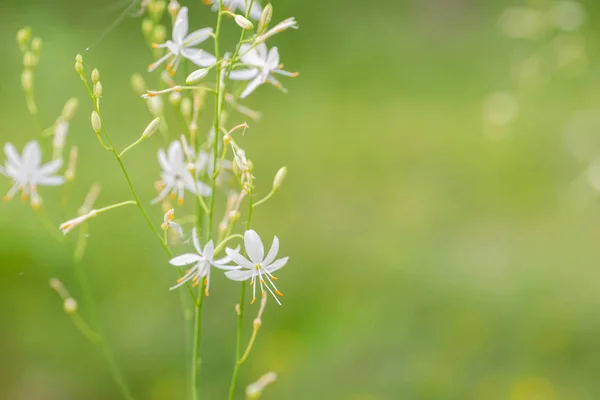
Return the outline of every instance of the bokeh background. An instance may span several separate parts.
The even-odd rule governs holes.
[[[600,5],[592,1],[477,1],[473,0],[273,1],[276,20],[296,15],[302,29],[273,37],[287,69],[301,71],[300,78],[282,80],[289,90],[287,96],[265,85],[245,103],[264,112],[263,120],[252,125],[242,143],[254,161],[259,193],[267,194],[273,174],[282,164],[289,167],[288,179],[273,200],[256,210],[252,224],[266,239],[277,234],[291,263],[279,274],[285,305],[269,304],[253,354],[241,371],[240,388],[272,369],[280,378],[265,392],[264,399],[440,399],[581,400],[599,398],[600,348],[600,201],[600,71],[597,57]],[[20,148],[41,133],[26,108],[20,81],[23,59],[15,41],[16,30],[27,24],[45,41],[35,83],[42,126],[51,126],[69,97],[78,96],[81,104],[67,139],[81,148],[78,174],[66,211],[60,208],[61,189],[42,188],[48,214],[57,224],[72,216],[93,181],[102,184],[101,205],[129,199],[128,189],[113,159],[99,147],[89,124],[90,104],[73,66],[76,53],[84,53],[86,68],[99,67],[104,87],[103,111],[117,148],[135,141],[151,117],[145,104],[131,89],[130,76],[144,71],[152,59],[140,33],[140,18],[130,14],[114,25],[129,1],[1,0],[0,5],[0,136]],[[62,302],[48,286],[49,277],[59,277],[78,301],[83,316],[90,311],[74,276],[69,243],[58,245],[28,205],[15,199],[0,206],[0,398],[12,400],[119,399],[119,394],[99,350],[82,338],[62,309]],[[138,399],[182,399],[187,397],[189,357],[179,295],[168,290],[175,276],[164,254],[135,208],[122,208],[92,221],[84,266],[92,285],[98,316]],[[202,373],[203,399],[225,399],[233,364],[238,288],[216,273],[206,305]],[[157,226],[163,221],[160,207],[150,205],[159,171],[155,152],[162,144],[159,135],[126,156],[126,165]],[[192,28],[213,24],[215,16],[200,0],[188,1]],[[237,35],[234,25],[227,23],[227,38]],[[193,210],[189,203],[177,215]],[[174,252],[188,251],[182,244]]]

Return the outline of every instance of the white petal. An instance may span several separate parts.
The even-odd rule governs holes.
[[[262,76],[258,75],[258,76],[248,83],[248,84],[240,96],[241,99],[245,99],[248,96],[259,86],[263,83],[264,83],[263,78]]]
[[[203,258],[196,254],[190,253],[188,253],[175,257],[169,261],[170,264],[176,266],[182,266],[197,262],[202,260]]]
[[[232,270],[234,271],[229,271],[225,272],[226,277],[232,280],[237,281],[244,281],[250,279],[252,276],[253,271]]]
[[[44,175],[50,175],[54,174],[62,167],[63,163],[62,159],[58,159],[50,162],[42,166],[38,171],[39,174]]]
[[[51,176],[49,177],[41,177],[37,179],[35,183],[39,185],[46,186],[58,186],[63,184],[65,180],[64,177]]]
[[[230,257],[228,256],[226,256],[224,257],[213,261],[213,264],[221,265],[229,263],[232,261]],[[240,247],[241,246],[238,246],[232,250],[239,253]]]
[[[263,261],[264,266],[265,265],[269,265],[275,258],[276,257],[279,250],[279,241],[276,235],[273,240],[272,245],[267,255]]]
[[[229,78],[233,80],[249,80],[255,77],[258,73],[258,69],[245,69],[243,70],[235,70],[231,72]]]
[[[255,66],[262,67],[264,64],[264,59],[260,57],[257,48],[253,48],[248,44],[243,44],[240,48],[241,59],[243,63],[251,66]]]
[[[251,261],[255,264],[262,264],[264,257],[264,247],[262,242],[258,234],[253,230],[247,230],[244,235],[244,240],[245,250],[249,257]]]
[[[268,54],[267,61],[268,68],[272,70],[277,68],[278,67],[280,62],[280,58],[277,47],[272,47]]]
[[[164,171],[171,172],[172,170],[167,158],[166,153],[164,149],[159,149],[158,152],[158,160],[161,167]]]
[[[184,236],[183,235],[183,229],[180,225],[176,223],[171,221],[169,224],[171,228],[175,229],[179,236],[180,237]]]
[[[212,28],[204,28],[195,31],[191,33],[185,38],[184,45],[186,47],[191,47],[201,43],[210,37],[213,31]]]
[[[252,5],[250,12],[250,17],[253,19],[258,20],[260,19],[262,15],[262,11],[263,11],[257,0],[255,0]]]
[[[6,143],[4,147],[5,152],[8,162],[17,166],[21,164],[21,160],[19,155],[16,149],[12,143]]]
[[[280,259],[269,265],[263,268],[269,272],[272,273],[283,267],[287,262],[289,258],[290,257],[286,257],[281,259]]]
[[[41,161],[41,151],[39,145],[37,141],[30,141],[25,147],[23,153],[23,158],[22,160],[24,164],[35,169],[40,165]]]
[[[242,267],[250,270],[254,269],[255,265],[248,260],[237,251],[234,250],[229,248],[226,248],[226,252],[230,259],[234,262]]]
[[[195,247],[199,254],[203,254],[202,248],[200,244],[196,228],[194,228],[192,233],[193,243]]]
[[[181,7],[177,15],[176,20],[174,24],[172,35],[173,41],[179,44],[181,44],[188,32],[188,7]]]
[[[186,57],[195,64],[202,67],[210,67],[216,63],[216,57],[213,55],[204,51],[200,51],[200,53],[195,54]],[[181,53],[189,54],[190,50],[194,49],[184,49]]]
[[[256,48],[258,55],[260,58],[263,64],[266,60],[268,55],[267,47],[265,43],[263,42],[256,46]]]
[[[212,262],[214,255],[214,244],[212,240],[210,240],[205,246],[203,256],[208,260]]]

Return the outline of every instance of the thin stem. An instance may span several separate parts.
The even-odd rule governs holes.
[[[122,158],[125,153],[143,141],[145,139],[142,137],[136,141],[120,152],[122,153],[119,154],[119,158]]]
[[[116,361],[114,354],[109,344],[104,340],[101,345],[105,356],[111,368],[110,369],[113,375],[113,377],[119,386],[122,392],[125,399],[130,400],[134,399],[124,377],[121,372]]]
[[[273,188],[269,194],[262,199],[253,204],[253,208],[258,206],[266,202],[267,201],[276,193],[277,189]]]
[[[257,336],[258,332],[260,328],[260,324],[255,324],[253,330],[251,337],[244,353],[242,357],[238,360],[238,364],[240,365],[244,363],[248,357],[252,349]]]
[[[200,356],[201,342],[202,308],[206,281],[203,280],[200,292],[198,295],[195,310],[194,337],[193,341],[192,362],[192,372],[193,400],[199,400],[199,375],[201,360]]]
[[[238,238],[243,239],[244,237],[243,235],[239,234],[235,234],[228,237],[221,241],[218,245],[214,250],[214,256],[215,256],[220,253],[227,242],[233,239]]]
[[[96,211],[98,214],[117,208],[128,205],[133,205],[137,204],[137,202],[132,200],[128,200],[130,201],[126,201],[98,209]]]

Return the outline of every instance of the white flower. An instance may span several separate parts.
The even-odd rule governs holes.
[[[265,258],[263,244],[258,234],[253,230],[247,230],[244,236],[244,246],[250,260],[240,254],[238,250],[226,248],[226,252],[229,257],[243,269],[229,271],[225,273],[229,279],[237,281],[243,281],[251,279],[251,285],[253,289],[253,298],[251,304],[256,300],[256,280],[260,283],[262,296],[265,296],[265,287],[273,296],[281,306],[276,294],[282,297],[282,293],[278,290],[273,281],[278,279],[272,273],[283,267],[287,262],[289,257],[282,258],[275,261],[279,248],[279,239],[275,236],[271,247]]]
[[[29,194],[31,195],[31,203],[34,208],[40,207],[42,201],[37,192],[37,185],[50,186],[55,186],[62,185],[65,181],[64,177],[54,175],[61,167],[64,162],[60,159],[54,160],[42,166],[41,151],[37,141],[30,141],[24,148],[22,156],[20,156],[14,146],[10,143],[5,144],[4,149],[7,160],[3,168],[0,165],[0,174],[4,175],[10,178],[14,181],[14,185],[5,196],[5,200],[11,199],[17,191],[22,190],[22,199],[26,200]]]
[[[163,199],[170,193],[172,199],[178,196],[178,204],[182,206],[184,199],[184,191],[187,190],[194,194],[198,193],[203,196],[209,196],[211,192],[211,188],[201,182],[197,181],[186,167],[184,153],[180,141],[173,141],[170,145],[167,154],[164,149],[159,149],[158,154],[158,159],[163,171],[161,174],[162,182],[164,186],[157,198],[151,202],[156,203]]]
[[[166,231],[169,227],[173,229],[178,233],[179,237],[183,237],[183,230],[181,226],[172,220],[174,220],[174,211],[173,209],[169,209],[164,215],[163,224],[161,224],[161,228]]]
[[[216,58],[212,55],[204,51],[193,47],[203,42],[212,35],[212,28],[206,28],[200,29],[188,34],[188,11],[187,7],[182,7],[179,11],[175,22],[173,26],[172,39],[163,44],[154,44],[153,47],[158,48],[168,48],[167,54],[154,63],[149,66],[148,71],[151,72],[168,59],[172,58],[167,65],[167,69],[174,75],[182,57],[191,61],[195,64],[202,67],[207,67],[212,65],[216,62]]]
[[[263,34],[257,37],[256,42],[263,42],[267,39],[276,34],[288,29],[298,29],[297,23],[294,17],[290,17],[279,23],[269,30]]]
[[[81,224],[89,219],[97,216],[98,214],[96,210],[92,210],[87,213],[68,221],[64,223],[59,226],[60,229],[63,233],[65,235]]]
[[[254,48],[249,44],[243,44],[240,49],[242,62],[250,68],[241,70],[235,70],[231,72],[230,79],[237,80],[251,80],[239,98],[245,98],[249,95],[260,85],[269,82],[284,92],[288,91],[271,75],[275,73],[286,76],[294,77],[299,74],[286,71],[281,69],[279,53],[277,47],[273,47],[267,53],[267,46],[263,43],[261,43]]]
[[[247,9],[246,6],[246,2],[250,2],[250,0],[222,0],[223,7],[229,10],[229,11],[234,12],[238,9],[245,15]],[[262,9],[260,5],[258,0],[254,0],[249,15],[252,19],[259,20],[262,14]],[[205,0],[207,4],[212,4],[212,11],[218,11],[219,7],[219,0]]]
[[[239,269],[239,266],[228,266],[227,263],[231,262],[231,258],[225,257],[214,261],[214,245],[212,240],[207,243],[203,250],[200,244],[196,229],[193,229],[193,242],[197,253],[189,253],[178,256],[169,261],[171,265],[178,266],[183,266],[193,264],[195,265],[186,271],[185,275],[177,280],[177,284],[169,289],[173,290],[180,287],[191,279],[194,287],[200,285],[200,279],[205,278],[205,295],[208,296],[210,281],[210,274],[211,266],[225,270],[230,270]]]

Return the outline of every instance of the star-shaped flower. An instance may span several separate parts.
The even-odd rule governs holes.
[[[229,271],[225,273],[229,279],[237,281],[243,281],[251,279],[251,285],[253,289],[253,298],[251,304],[255,302],[256,298],[256,282],[258,281],[260,285],[262,296],[265,296],[264,287],[269,291],[280,305],[282,305],[276,295],[283,296],[274,283],[277,279],[272,273],[283,267],[287,262],[289,257],[284,257],[275,261],[279,248],[279,239],[275,236],[271,247],[265,258],[263,244],[258,234],[253,230],[247,230],[244,236],[244,246],[250,260],[240,254],[239,250],[226,248],[226,252],[230,259],[243,269]]]
[[[54,160],[46,164],[42,165],[41,151],[37,141],[30,141],[24,148],[22,156],[20,156],[14,146],[10,143],[5,144],[4,148],[6,157],[6,162],[4,167],[0,167],[0,174],[4,175],[12,179],[14,182],[13,186],[5,196],[4,199],[9,201],[20,189],[22,193],[21,198],[25,201],[31,194],[31,207],[38,208],[43,201],[37,192],[37,185],[48,186],[55,186],[62,185],[65,181],[64,177],[54,175],[61,167],[64,162],[60,159]]]
[[[173,290],[180,287],[192,279],[194,287],[199,285],[203,277],[205,280],[205,295],[208,296],[210,283],[210,274],[211,266],[228,271],[238,269],[240,267],[225,265],[232,261],[228,256],[220,259],[214,260],[214,245],[211,239],[202,250],[195,228],[192,235],[195,248],[198,253],[189,253],[178,256],[170,260],[170,264],[176,266],[183,266],[193,264],[193,267],[187,270],[185,275],[177,280],[177,284],[169,289]]]
[[[222,0],[223,6],[224,8],[230,10],[228,11],[235,12],[238,8],[245,15],[247,9],[245,4],[251,0]],[[259,20],[262,14],[262,9],[260,5],[258,0],[254,0],[249,15],[252,19]],[[219,7],[219,0],[205,0],[205,4],[212,4],[212,11],[218,11]]]
[[[268,82],[285,93],[288,91],[281,85],[282,84],[271,75],[274,73],[295,78],[299,73],[292,73],[281,69],[279,53],[277,47],[273,47],[268,52],[266,44],[261,43],[255,47],[250,44],[243,44],[240,49],[241,59],[244,64],[249,67],[248,69],[236,70],[232,71],[230,75],[230,79],[237,80],[250,80],[240,97],[243,99],[249,95],[259,86]]]
[[[184,191],[187,190],[194,194],[198,193],[203,196],[209,196],[211,192],[210,187],[195,179],[187,168],[184,153],[180,141],[173,141],[170,145],[167,154],[164,149],[159,149],[158,154],[158,160],[163,170],[161,174],[162,182],[164,186],[157,198],[152,201],[156,203],[163,199],[170,193],[172,199],[178,196],[178,204],[182,206],[184,199]]]
[[[204,67],[208,67],[212,65],[216,62],[216,58],[211,54],[199,49],[193,47],[203,42],[212,35],[212,28],[206,28],[200,29],[188,34],[189,27],[188,22],[188,11],[187,7],[182,7],[179,11],[173,26],[172,39],[162,44],[154,44],[153,48],[168,48],[167,54],[149,66],[148,71],[150,72],[154,70],[161,64],[167,60],[171,59],[167,65],[167,70],[174,75],[182,57],[187,59],[199,66]]]

